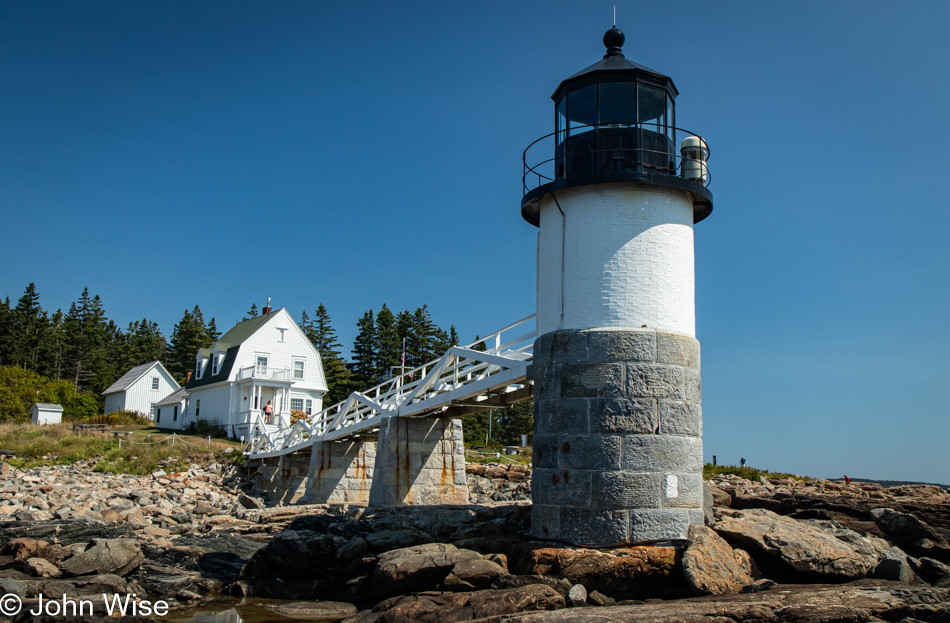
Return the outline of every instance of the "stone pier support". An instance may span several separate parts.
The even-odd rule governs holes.
[[[320,504],[329,503],[368,504],[370,495],[370,491],[376,460],[376,443],[353,440],[337,441],[316,443],[312,448],[309,464],[310,477],[306,489],[306,502]]]
[[[256,488],[264,493],[268,500],[276,503],[293,504],[300,502],[306,493],[311,456],[309,450],[303,450],[298,452],[281,456],[277,458],[263,459],[262,463],[258,466],[252,478]]]
[[[537,537],[565,541],[579,545],[600,546],[686,539],[690,523],[703,524],[703,464],[699,342],[689,335],[661,330],[624,328],[557,331],[540,336],[535,343],[532,375],[535,381],[534,464],[532,479],[532,533]]]
[[[379,432],[376,460],[369,497],[369,505],[374,506],[430,505],[447,504],[468,504],[468,497],[461,421],[432,418],[399,418],[393,417],[384,422]]]

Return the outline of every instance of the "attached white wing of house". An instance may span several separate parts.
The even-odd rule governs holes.
[[[194,372],[186,387],[188,394],[186,412],[188,423],[197,419],[225,428],[230,436],[249,438],[251,429],[256,426],[263,430],[275,430],[290,423],[291,411],[299,411],[308,415],[321,411],[322,399],[327,390],[325,375],[319,354],[289,313],[283,308],[237,324],[209,348],[199,350]]]
[[[122,410],[135,411],[150,416],[154,415],[153,407],[158,402],[181,388],[179,384],[161,362],[153,361],[135,367],[127,372],[101,394],[105,397],[104,413],[109,413]]]

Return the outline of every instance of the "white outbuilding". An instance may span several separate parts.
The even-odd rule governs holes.
[[[189,393],[185,388],[182,388],[156,403],[154,406],[154,420],[155,426],[165,429],[177,429],[181,430],[185,428],[185,415],[187,400]]]
[[[106,414],[121,410],[138,412],[149,417],[154,417],[154,407],[156,403],[182,388],[161,362],[154,361],[132,368],[102,393],[105,398],[104,410]]]
[[[57,424],[61,423],[63,408],[60,404],[42,403],[36,403],[33,408],[32,413],[32,423],[36,425]]]

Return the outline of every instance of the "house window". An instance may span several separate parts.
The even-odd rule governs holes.
[[[291,411],[303,411],[304,403],[303,398],[291,398]]]
[[[197,401],[196,399],[195,416],[196,417],[198,417],[200,412],[200,399],[198,399]]]
[[[158,423],[160,422],[161,410],[159,407],[156,411],[156,423]]]
[[[204,359],[199,359],[196,364],[196,376],[199,380],[202,376]]]
[[[256,373],[261,374],[266,374],[268,362],[267,356],[258,355],[256,359]]]
[[[285,342],[285,335],[286,329],[284,328],[277,328],[278,334],[278,342],[282,342],[281,343]]]
[[[305,408],[304,410],[307,415],[312,415],[312,400],[310,399],[306,399],[305,402]]]
[[[173,417],[173,421],[177,421],[178,413],[178,406],[174,406]]]
[[[159,382],[159,377],[152,377],[151,382],[151,389],[154,390],[158,390],[159,388],[160,380]]]
[[[304,368],[305,362],[301,360],[295,360],[293,363],[293,380],[300,380],[304,379]]]
[[[220,357],[221,356],[215,355],[213,361],[212,375],[217,375],[219,371],[219,367]]]

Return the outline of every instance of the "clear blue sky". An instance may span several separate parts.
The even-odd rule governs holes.
[[[466,340],[534,312],[536,230],[519,218],[521,152],[531,141],[553,130],[552,93],[560,80],[601,58],[613,2],[350,3],[310,2],[85,2],[0,2],[0,208],[4,233],[0,253],[0,295],[18,299],[27,283],[36,282],[45,308],[67,308],[87,285],[121,326],[146,315],[169,335],[185,309],[197,304],[225,330],[256,301],[299,312],[326,303],[344,344],[351,344],[358,315],[385,302],[398,311],[428,303],[437,324],[455,324]],[[672,76],[679,89],[677,122],[709,139],[716,212],[696,228],[698,338],[702,341],[706,456],[735,464],[743,454],[753,466],[824,476],[856,476],[950,482],[950,328],[950,253],[946,244],[950,163],[950,55],[945,44],[950,2],[656,3],[620,1],[616,8],[628,58]]]

